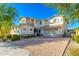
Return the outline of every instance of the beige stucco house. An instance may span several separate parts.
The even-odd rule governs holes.
[[[64,20],[64,16],[60,15],[56,15],[47,19],[37,20],[30,17],[20,17],[20,23],[18,27],[19,28],[15,30],[18,31],[18,34],[23,35],[23,34],[28,35],[32,35],[37,34],[48,37],[56,37],[63,36],[65,30],[66,32],[67,28],[67,25],[66,27],[67,22]],[[15,31],[15,33],[16,33],[16,32]]]

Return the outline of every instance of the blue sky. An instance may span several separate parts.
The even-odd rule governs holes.
[[[32,17],[36,19],[48,18],[49,17],[55,14],[57,14],[57,12],[54,8],[43,5],[45,4],[37,3],[11,3],[10,5],[14,6],[16,8],[18,15],[19,16],[16,16],[15,20],[17,21],[13,21],[16,23],[14,24],[19,24],[19,17],[22,16],[27,16]],[[70,24],[69,23],[68,28],[79,27],[79,22],[78,24],[76,23],[72,24],[74,25]]]
[[[25,3],[19,3],[21,4],[18,3],[14,4],[16,3],[11,3],[13,4],[9,4],[15,7],[17,11],[18,15],[16,18],[15,24],[18,24],[19,20],[17,19],[21,16],[27,16],[32,17],[36,19],[48,18],[49,17],[57,13],[56,10],[50,7],[43,5],[45,4],[42,4],[38,3],[40,4],[36,3],[27,3],[23,4]]]

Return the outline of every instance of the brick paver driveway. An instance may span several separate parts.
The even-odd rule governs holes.
[[[29,50],[32,56],[62,56],[63,53],[69,40],[69,38],[44,38],[40,37],[38,38],[32,38],[28,40],[27,39],[27,43],[24,47],[24,49],[25,49]]]

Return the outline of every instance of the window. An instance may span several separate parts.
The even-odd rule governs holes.
[[[26,29],[27,28],[23,28],[24,32]]]
[[[32,28],[30,28],[30,31],[32,31]]]
[[[37,20],[36,23],[37,25]]]
[[[53,23],[56,23],[56,19],[53,19]]]
[[[19,33],[19,31],[16,32]]]
[[[39,34],[41,31],[42,30],[39,30]]]
[[[41,20],[40,23],[41,24],[42,24]]]

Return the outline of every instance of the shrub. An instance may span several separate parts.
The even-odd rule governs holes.
[[[18,35],[9,35],[5,38],[3,35],[0,39],[0,42],[4,42],[8,40],[15,41],[20,40],[20,36]]]
[[[76,43],[79,43],[79,36],[75,36],[75,39]]]
[[[75,41],[77,42],[75,43],[79,43],[79,36],[74,34],[72,34],[71,37],[72,40]]]
[[[13,35],[11,39],[13,41],[15,41],[20,40],[20,36],[18,35]]]
[[[69,55],[74,56],[79,56],[79,48],[74,47],[70,47],[69,50]]]
[[[25,39],[27,38],[31,38],[36,36],[34,35],[22,35],[21,37]]]
[[[3,38],[3,36],[0,36],[0,38]]]
[[[12,35],[8,35],[7,38],[10,39],[11,39]]]
[[[30,36],[33,37],[35,37],[35,35]]]
[[[76,36],[73,34],[72,33],[70,38],[74,41],[75,41],[74,37]]]

